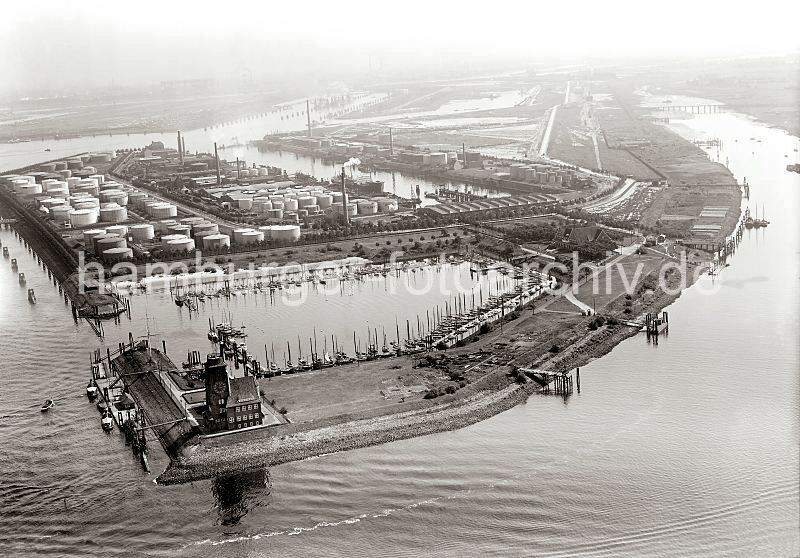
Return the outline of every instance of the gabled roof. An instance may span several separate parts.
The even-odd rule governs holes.
[[[257,383],[253,376],[245,376],[231,379],[230,384],[230,393],[228,401],[228,407],[236,405],[252,403],[259,401],[259,395]]]
[[[564,237],[571,242],[578,244],[584,244],[594,242],[608,235],[605,232],[602,228],[595,226],[587,226],[585,227],[574,227],[565,229]]]

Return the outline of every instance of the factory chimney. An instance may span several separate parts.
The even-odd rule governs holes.
[[[183,149],[182,138],[180,130],[178,130],[177,135],[177,148],[179,156],[179,160],[182,166],[184,161],[183,160],[183,153],[184,155]]]
[[[237,180],[239,180],[241,176],[240,173],[240,164],[238,156],[236,159],[237,178]]]
[[[391,126],[389,129],[389,144],[390,156],[393,156],[393,134]]]
[[[312,137],[311,117],[310,116],[310,103],[308,99],[306,102],[307,123],[308,133],[308,137]]]
[[[350,223],[348,211],[348,200],[345,185],[345,168],[343,165],[341,172],[341,190],[342,194],[343,214],[345,219],[345,223],[349,225]]]
[[[216,169],[216,173],[217,185],[221,185],[220,165],[218,153],[217,144],[218,143],[214,142],[214,149]]]

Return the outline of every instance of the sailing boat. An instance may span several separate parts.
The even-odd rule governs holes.
[[[753,228],[755,225],[755,221],[748,211],[748,215],[744,223],[746,228],[749,229]]]
[[[762,215],[761,219],[756,219],[754,224],[756,228],[765,227],[770,223],[764,217],[764,209],[762,204]]]

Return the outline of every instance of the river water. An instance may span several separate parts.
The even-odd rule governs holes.
[[[721,156],[739,179],[746,176],[752,187],[751,207],[765,207],[770,227],[746,232],[737,253],[717,277],[704,277],[669,308],[671,332],[657,347],[635,336],[581,370],[581,393],[567,399],[539,396],[493,418],[464,429],[282,465],[265,474],[160,488],[144,473],[116,434],[107,437],[98,427],[98,414],[84,398],[88,352],[99,344],[85,324],[76,328],[63,302],[8,230],[0,232],[0,238],[19,259],[40,302],[30,306],[7,261],[0,261],[0,353],[3,380],[0,395],[0,555],[117,556],[353,556],[508,556],[796,556],[800,551],[800,525],[798,481],[800,426],[798,371],[800,252],[797,217],[800,213],[800,176],[784,171],[787,162],[796,162],[798,139],[732,114],[699,115],[680,126],[683,133],[724,139]],[[148,296],[149,310],[158,317],[153,328],[181,338],[204,329],[205,316],[192,323],[161,295]],[[133,321],[106,330],[110,344],[116,343],[113,333],[144,329],[141,301],[136,302]],[[247,324],[264,329],[278,326],[265,303],[261,322]],[[51,413],[41,414],[37,406],[48,396],[58,401]],[[166,457],[153,450],[151,465],[155,472],[166,466]]]

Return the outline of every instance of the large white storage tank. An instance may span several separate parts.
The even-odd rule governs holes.
[[[121,238],[117,235],[107,234],[102,234],[93,237],[87,245],[93,253],[98,254],[102,253],[98,249],[99,244],[98,244],[101,240],[110,239]]]
[[[214,223],[198,223],[193,226],[193,231],[195,236],[200,233],[206,232],[210,232],[215,234],[219,232],[218,224]]]
[[[161,247],[166,248],[170,242],[177,240],[188,238],[185,235],[175,234],[173,235],[165,235],[161,237]]]
[[[213,235],[204,236],[202,239],[202,245],[204,249],[209,250],[215,250],[231,246],[230,245],[230,237],[225,234],[211,234]]]
[[[72,206],[66,205],[61,205],[57,206],[54,206],[49,209],[50,215],[53,220],[59,223],[64,223],[70,221],[70,217],[73,210]]]
[[[128,192],[128,201],[129,205],[133,205],[135,207],[142,207],[144,200],[148,199],[148,194],[141,192]]]
[[[166,233],[169,227],[178,223],[173,219],[166,219],[158,222],[156,227],[159,233],[163,234]]]
[[[83,227],[97,223],[98,219],[97,212],[93,209],[75,209],[69,213],[69,221],[73,227]]]
[[[249,198],[241,198],[237,200],[237,206],[239,209],[248,211],[252,208],[253,204],[253,200]]]
[[[378,211],[381,213],[395,213],[398,209],[398,204],[396,200],[387,198],[380,198],[375,201],[378,207]]]
[[[175,205],[164,202],[150,205],[149,209],[150,215],[155,219],[167,219],[173,217],[177,217],[177,208]]]
[[[245,233],[253,231],[253,228],[242,228],[233,230],[233,241],[235,244],[239,244],[243,243]]]
[[[285,208],[284,199],[279,199],[281,200],[273,200],[271,201],[273,210],[279,210],[283,211]]]
[[[98,185],[103,185],[105,181],[105,176],[101,174],[94,174],[89,176],[90,179],[93,179],[97,181]]]
[[[316,196],[317,204],[321,209],[325,209],[331,206],[333,202],[333,196],[329,194],[321,194]]]
[[[102,256],[103,260],[109,263],[116,263],[128,260],[133,257],[133,253],[132,249],[125,247],[120,247],[116,248],[111,248],[103,251]]]
[[[253,230],[246,232],[241,235],[241,245],[247,245],[259,243],[264,241],[264,233],[261,231]]]
[[[300,239],[301,231],[299,225],[273,225],[270,231],[271,240],[293,242]]]
[[[195,249],[195,243],[193,239],[189,238],[183,238],[181,239],[177,239],[171,240],[166,244],[165,249],[169,251],[180,252],[187,251],[187,252]]]
[[[106,229],[100,228],[96,229],[88,229],[83,231],[84,244],[87,246],[92,246],[92,240],[97,237],[103,235],[107,233]]]
[[[316,205],[316,197],[312,196],[302,196],[297,198],[297,207],[301,209],[311,205]]]
[[[104,222],[119,223],[127,221],[128,216],[126,207],[121,207],[115,204],[109,204],[109,205],[100,209],[100,220]]]
[[[108,234],[116,234],[123,237],[127,236],[129,231],[128,227],[124,225],[113,225],[106,228]]]
[[[343,194],[340,192],[335,191],[330,194],[332,198],[332,203],[337,203],[341,204],[343,201]]]
[[[19,193],[24,196],[30,196],[37,195],[42,193],[42,188],[41,184],[24,184],[26,185],[21,185],[19,189]]]
[[[95,244],[96,248],[95,252],[98,254],[102,254],[106,250],[114,248],[127,248],[127,243],[124,237],[108,234],[102,238],[96,239]]]
[[[107,193],[107,197],[109,202],[115,203],[121,206],[126,206],[129,201],[129,197],[127,192],[117,190],[111,194]]]
[[[283,207],[284,211],[297,211],[299,204],[298,200],[295,198],[284,198]],[[273,208],[276,208],[275,204],[273,202]]]
[[[129,231],[133,240],[136,242],[143,242],[151,240],[154,238],[154,226],[151,224],[134,224],[129,227]]]
[[[253,200],[252,210],[257,213],[264,213],[272,208],[272,202],[265,198],[257,198]]]
[[[369,200],[359,200],[356,202],[358,215],[373,215],[377,214],[378,210],[378,205],[375,201]]]
[[[192,228],[190,225],[180,224],[175,224],[167,226],[167,233],[171,235],[182,235],[186,237],[190,237],[191,235]]]
[[[278,220],[283,219],[284,215],[284,213],[283,209],[271,209],[266,212],[266,217],[271,220]]]

